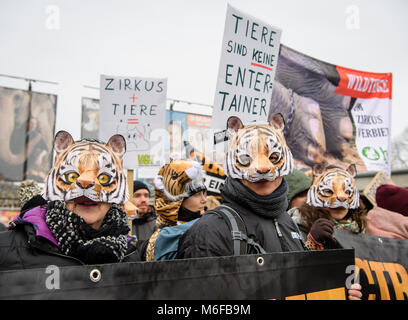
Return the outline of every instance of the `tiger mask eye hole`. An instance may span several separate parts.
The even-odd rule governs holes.
[[[172,175],[172,179],[177,179],[178,178],[178,174],[174,172]]]
[[[65,174],[65,178],[66,182],[70,184],[75,183],[79,176],[76,172],[69,172]]]
[[[333,191],[329,189],[324,189],[323,191],[322,189],[322,194],[327,197],[329,197],[333,195]]]
[[[103,173],[99,175],[98,178],[99,183],[104,186],[108,185],[111,181],[111,176],[110,176],[107,174]]]
[[[244,154],[237,156],[238,163],[243,166],[249,166],[252,160],[251,156],[247,154]]]
[[[269,160],[274,164],[275,164],[279,162],[281,158],[280,159],[280,154],[278,152],[274,152],[269,156]]]

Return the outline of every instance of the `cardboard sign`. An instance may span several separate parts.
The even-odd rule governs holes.
[[[101,140],[106,141],[114,134],[120,134],[124,136],[127,146],[127,150],[123,160],[125,169],[133,169],[139,166],[148,165],[158,165],[160,159],[155,158],[154,150],[162,148],[163,140],[158,138],[164,133],[166,104],[167,79],[124,77],[101,75],[100,96],[100,117],[99,136]]]
[[[214,103],[212,126],[216,133],[226,128],[227,119],[231,116],[236,115],[246,124],[257,121],[267,121],[270,101],[279,52],[281,30],[246,14],[228,5],[217,84]]]
[[[363,192],[363,193],[375,207],[376,205],[376,199],[375,197],[377,188],[381,185],[384,184],[390,184],[395,185],[395,183],[391,180],[387,174],[381,171],[380,170],[366,187]]]

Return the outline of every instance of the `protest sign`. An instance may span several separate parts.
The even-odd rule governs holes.
[[[27,179],[32,179],[38,182],[43,182],[48,173],[52,163],[52,152],[55,126],[57,95],[16,89],[0,87],[0,181],[19,181]]]
[[[163,135],[165,122],[167,79],[128,77],[101,75],[100,96],[100,115],[99,136],[101,140],[106,141],[114,134],[119,134],[123,135],[126,141],[127,149],[124,158],[124,167],[127,169],[133,169],[145,165],[157,165],[161,161],[154,154],[163,148],[163,141],[159,138]]]
[[[363,192],[363,193],[373,205],[376,205],[376,199],[375,197],[377,188],[381,185],[384,184],[390,184],[395,185],[395,183],[389,178],[387,174],[381,171],[380,170],[365,188]]]
[[[216,91],[214,101],[213,116],[211,125],[215,133],[215,143],[224,141],[225,135],[221,130],[226,128],[227,119],[234,115],[239,117],[245,124],[258,121],[266,121],[269,113],[269,105],[279,53],[281,30],[235,9],[228,4],[222,47]]]
[[[278,112],[285,117],[285,137],[294,157],[295,167],[308,170],[312,168],[314,164],[325,161],[330,165],[346,167],[351,163],[355,164],[358,172],[367,171],[383,171],[390,176],[390,149],[392,73],[371,73],[350,69],[324,62],[281,45],[272,95],[269,117]]]

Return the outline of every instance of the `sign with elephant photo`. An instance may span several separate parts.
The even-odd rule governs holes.
[[[134,169],[139,166],[148,165],[156,165],[160,164],[160,159],[154,155],[163,149],[163,144],[162,137],[165,132],[166,102],[167,86],[167,79],[132,77],[101,75],[100,81],[100,103],[99,126],[99,138],[103,141],[107,141],[109,137],[115,134],[120,134],[126,139],[126,153],[123,159],[125,169]]]
[[[32,179],[38,182],[43,182],[51,167],[52,159],[52,153],[56,114],[56,105],[57,97],[56,95],[23,90],[0,87],[0,132],[0,174],[0,181],[19,181],[27,179]]]
[[[392,80],[392,73],[370,73],[341,67],[318,60],[281,45],[269,112],[269,119],[276,113],[281,113],[285,119],[285,137],[295,159],[295,167],[309,169],[315,164],[325,160],[328,164],[344,167],[351,163],[355,164],[358,172],[367,171],[383,171],[390,175],[391,165],[390,157]]]

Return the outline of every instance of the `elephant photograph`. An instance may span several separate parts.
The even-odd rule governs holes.
[[[51,166],[53,141],[56,113],[56,95],[40,93],[36,92],[0,87],[0,181],[19,181],[27,179],[32,179],[42,183]]]

